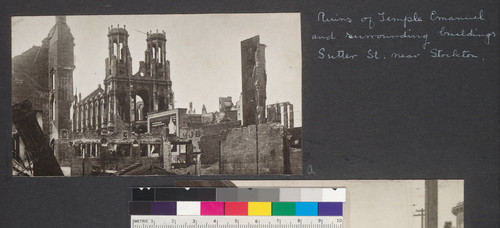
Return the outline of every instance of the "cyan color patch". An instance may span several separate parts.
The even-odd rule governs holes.
[[[296,205],[296,216],[317,216],[318,214],[318,203],[316,202],[297,202]]]

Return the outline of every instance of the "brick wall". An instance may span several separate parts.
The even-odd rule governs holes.
[[[291,148],[289,149],[290,155],[290,169],[291,173],[289,174],[301,175],[303,174],[302,159],[302,149],[295,148]]]
[[[202,127],[202,135],[199,142],[200,142],[201,157],[201,161],[202,165],[214,164],[219,161],[219,155],[220,149],[219,145],[220,137],[221,132],[228,129],[240,127],[241,123],[240,121],[235,121],[231,122],[210,125],[206,125]]]
[[[201,155],[201,161],[202,165],[211,164],[213,164],[219,161],[219,153],[220,149],[219,144],[220,136],[218,135],[205,135],[207,136],[202,136],[200,142],[201,148],[200,148],[202,152]]]
[[[232,128],[236,128],[241,126],[241,122],[239,121],[234,121],[232,122],[222,123],[210,125],[206,125],[202,127],[203,129],[203,135],[208,135],[219,134],[224,130]]]
[[[285,156],[289,158],[288,163],[285,157],[285,163],[286,164],[285,171],[288,174],[297,174],[301,175],[303,173],[302,166],[302,128],[300,127],[298,128],[291,128],[285,129],[285,137],[286,135],[285,144],[286,145],[285,152]]]
[[[201,151],[200,147],[201,143],[202,129],[200,128],[196,128],[182,127],[180,130],[180,137],[185,139],[189,139],[192,140],[193,150],[195,152],[199,152]]]
[[[283,140],[283,129],[279,125],[273,124],[261,124],[256,128],[255,124],[245,127],[236,128],[225,131],[221,134],[220,150],[221,152],[221,174],[239,174],[248,175],[257,174],[257,163],[256,132],[257,130],[258,138],[258,174],[280,174],[284,173]]]

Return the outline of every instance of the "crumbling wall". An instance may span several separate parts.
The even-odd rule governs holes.
[[[284,144],[283,137],[283,130],[281,126],[274,124],[259,124],[258,126],[254,125],[232,129],[225,131],[221,134],[220,148],[221,158],[220,164],[222,174],[246,175],[259,174],[279,174],[284,173],[284,165],[283,148]]]
[[[180,130],[180,137],[185,139],[189,139],[192,140],[193,150],[195,152],[199,152],[201,151],[200,146],[201,145],[202,129],[200,128],[196,128],[182,127]]]
[[[236,128],[223,132],[222,134],[220,146],[221,160],[220,170],[222,174],[232,174],[236,175],[241,174],[257,174],[256,158],[256,147],[255,140],[256,136],[255,131],[255,125],[251,125],[246,127]]]
[[[213,164],[219,161],[219,157],[220,145],[219,146],[220,135],[216,134],[218,135],[210,135],[202,136],[200,142],[201,148],[200,148],[202,152],[201,155],[201,164],[204,165],[209,164]]]
[[[161,156],[155,157],[141,157],[141,145],[135,146],[133,144],[134,140],[140,144],[161,144],[161,136],[148,134],[137,134],[128,132],[126,128],[129,125],[121,120],[117,120],[116,131],[110,134],[101,135],[96,131],[76,132],[72,132],[70,139],[61,139],[57,140],[61,147],[68,147],[72,141],[73,145],[63,154],[59,152],[56,156],[63,166],[70,166],[72,176],[81,176],[83,167],[84,163],[85,175],[91,175],[91,165],[99,166],[102,169],[119,171],[120,170],[136,163],[140,163],[147,166],[163,167],[163,161]],[[99,143],[102,138],[107,140],[108,145],[100,147],[99,157],[88,157],[84,159],[76,154],[75,148],[82,144],[94,144]],[[130,145],[130,156],[126,155],[119,155],[115,152],[111,151],[111,144],[121,144]]]
[[[302,149],[296,148],[290,148],[290,174],[301,175],[303,174],[302,157]]]
[[[220,151],[220,147],[219,145],[220,141],[221,133],[225,130],[233,128],[237,128],[241,125],[240,121],[229,122],[209,125],[202,126],[202,132],[200,140],[201,160],[202,165],[210,165],[219,162]]]
[[[74,158],[75,156],[74,151],[72,147],[69,142],[71,141],[68,139],[57,139],[55,140],[54,149],[54,154],[59,163],[61,167],[69,167],[71,166],[71,162]]]
[[[99,166],[99,158],[86,158],[84,159],[80,157],[81,158],[75,158],[71,164],[70,166],[71,168],[71,175],[74,176],[83,176],[83,173],[82,175],[83,172],[85,176],[91,175],[92,167],[93,166]]]
[[[242,110],[242,114],[243,126],[253,125],[257,123],[265,123],[266,90],[267,78],[265,67],[265,45],[260,43],[259,35],[251,38],[241,41],[241,55],[242,77],[242,95],[241,93],[242,102],[241,106]]]
[[[37,46],[33,46],[32,48],[17,56],[12,59],[12,104],[19,103],[27,99],[31,101],[34,110],[40,110],[42,114],[43,125],[42,128],[43,132],[47,134],[49,131],[50,124],[49,119],[49,99],[48,76],[48,49],[45,45],[41,47]]]
[[[303,174],[302,161],[302,127],[292,128],[285,129],[285,168],[285,173],[290,174]]]
[[[42,88],[48,89],[48,74],[49,76],[48,67],[48,48],[47,44],[42,46],[34,46],[21,54],[13,58],[12,63],[13,79],[14,81],[19,74],[28,76],[30,79]],[[13,90],[13,94],[17,94],[22,95],[21,93]],[[13,99],[16,97],[13,95]]]

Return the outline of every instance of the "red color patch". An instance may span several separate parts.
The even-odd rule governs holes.
[[[248,214],[248,202],[225,202],[225,215],[242,215],[247,216]]]

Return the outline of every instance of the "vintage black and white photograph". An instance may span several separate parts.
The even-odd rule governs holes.
[[[12,16],[12,176],[112,176],[135,175],[302,175],[302,71],[300,13],[256,13],[250,14],[117,15],[89,16]]]
[[[179,187],[256,188],[345,188],[345,200],[343,207],[343,228],[364,228],[368,227],[377,228],[399,227],[412,228],[464,228],[464,180],[436,179],[432,180],[271,180],[177,180],[175,185]]]

